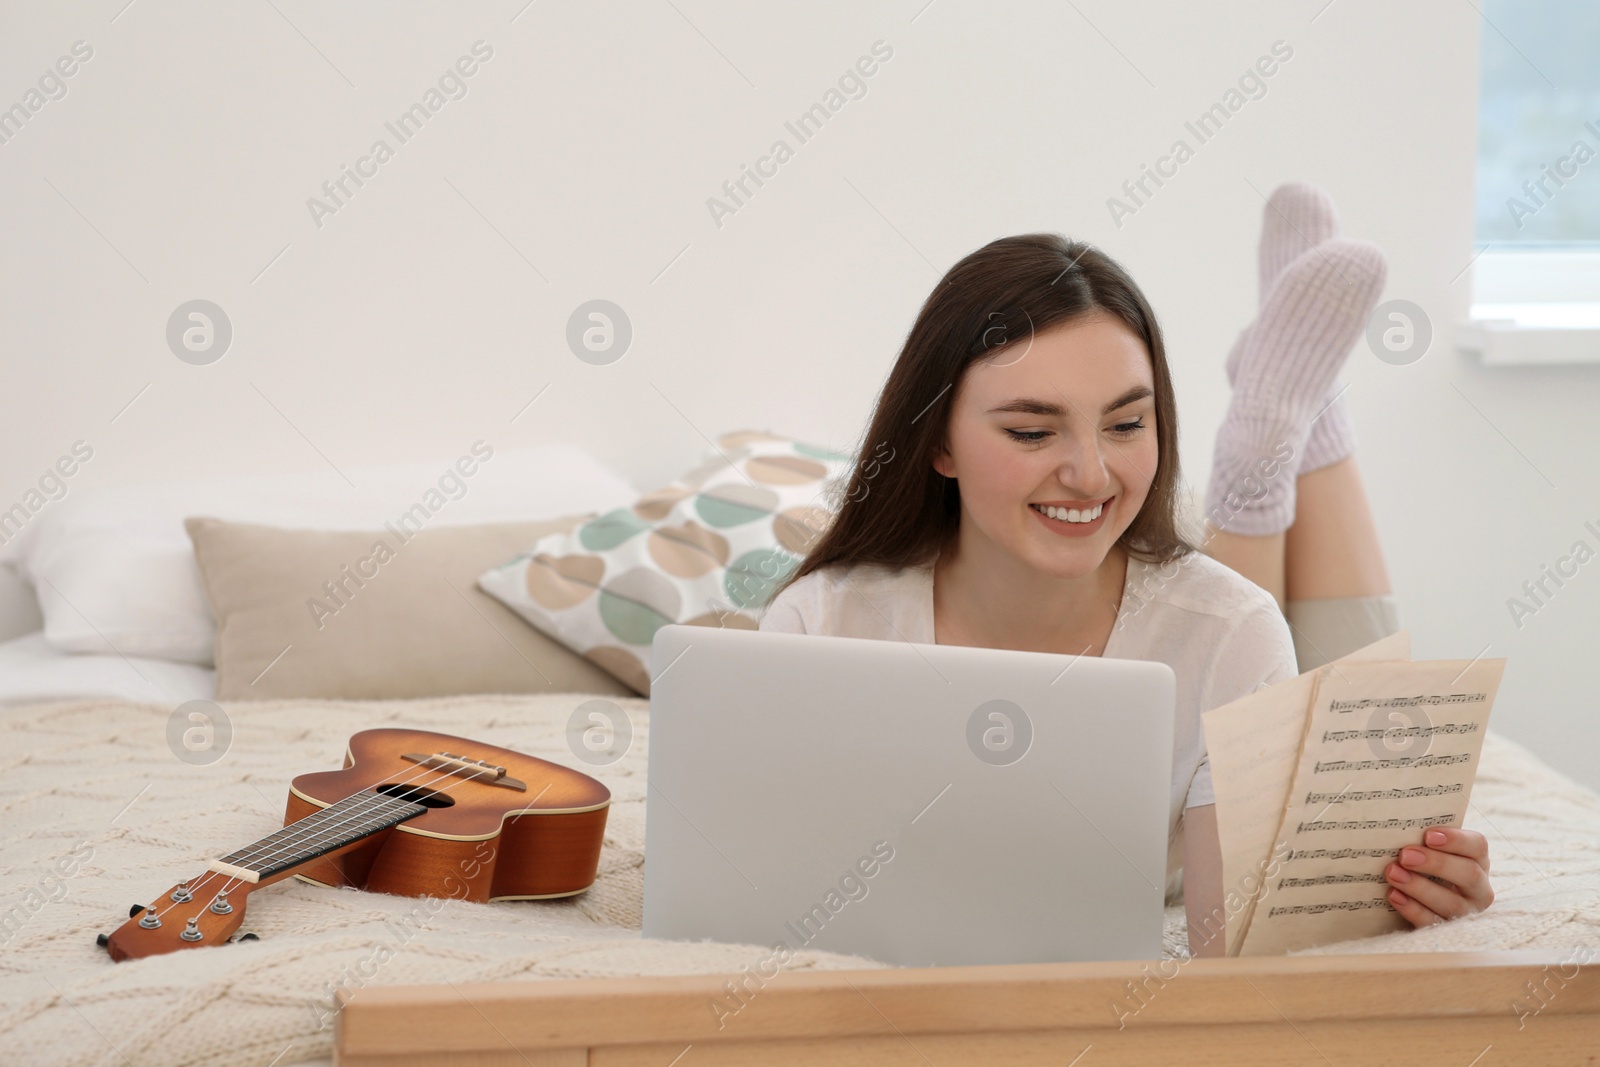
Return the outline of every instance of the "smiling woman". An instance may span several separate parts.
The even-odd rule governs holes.
[[[866,439],[881,442],[897,456],[917,457],[876,478],[871,500],[852,482],[847,504],[778,593],[819,569],[868,562],[899,569],[937,561],[940,632],[967,635],[963,643],[1048,651],[1081,650],[1078,634],[1112,624],[1129,557],[1159,565],[1196,551],[1178,532],[1175,489],[1178,484],[1177,412],[1160,329],[1144,296],[1116,263],[1092,247],[1048,233],[999,239],[956,264],[925,303],[880,397]],[[1031,605],[1024,618],[1011,609],[1024,600]]]
[[[1273,597],[1258,585],[1200,552],[1178,532],[1177,412],[1160,326],[1140,290],[1116,263],[1094,248],[1049,233],[1000,238],[957,263],[926,300],[883,390],[864,440],[891,450],[896,462],[876,470],[869,495],[859,466],[837,516],[769,603],[759,626],[765,630],[1152,660],[1169,664],[1177,681],[1173,763],[1169,799],[1167,897],[1175,901],[1183,867],[1192,867],[1202,884],[1185,902],[1196,913],[1209,908],[1217,853],[1210,768],[1200,729],[1200,713],[1297,674],[1293,640]]]

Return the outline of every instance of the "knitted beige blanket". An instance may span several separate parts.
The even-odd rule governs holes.
[[[278,702],[226,705],[233,736],[225,757],[207,766],[178,760],[167,742],[170,708],[117,702],[58,704],[0,711],[0,839],[0,1056],[7,1064],[275,1066],[328,1061],[333,1036],[333,991],[374,985],[663,974],[736,974],[769,951],[763,947],[643,940],[640,933],[648,705],[644,699],[617,700],[634,724],[631,749],[607,768],[576,763],[566,737],[568,717],[587,694],[378,702]],[[586,894],[560,901],[475,904],[326,889],[290,879],[252,897],[244,926],[261,940],[113,964],[94,937],[119,925],[136,904],[281,824],[289,779],[301,773],[339,766],[350,734],[386,724],[431,729],[502,745],[594,773],[614,794],[598,880]],[[1489,836],[1497,901],[1487,912],[1436,927],[1325,947],[1314,952],[1412,952],[1600,945],[1600,796],[1561,776],[1515,743],[1489,733],[1467,825]],[[801,950],[792,967],[822,969],[876,967],[874,960]],[[1182,904],[1167,908],[1167,954],[1186,954]]]

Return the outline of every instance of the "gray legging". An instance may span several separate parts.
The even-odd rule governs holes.
[[[1397,599],[1392,593],[1379,596],[1298,600],[1289,600],[1284,607],[1294,641],[1299,672],[1304,673],[1383,638],[1400,630]]]

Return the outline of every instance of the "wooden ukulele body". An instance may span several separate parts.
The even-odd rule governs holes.
[[[525,792],[477,781],[444,778],[433,786],[449,803],[365,839],[351,848],[301,867],[294,875],[313,884],[354,887],[393,895],[448,897],[472,901],[551,898],[578,894],[591,887],[597,871],[610,800],[609,790],[599,783],[560,765],[512,751],[443,734],[397,728],[365,730],[351,736],[343,770],[305,774],[292,779],[284,823],[288,825],[373,784],[430,781],[439,777],[401,755],[446,751],[505,767],[508,777],[526,784]]]

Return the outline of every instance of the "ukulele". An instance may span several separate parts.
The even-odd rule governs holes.
[[[250,892],[290,876],[323,886],[350,886],[393,895],[450,897],[477,902],[565,897],[584,892],[594,883],[611,794],[602,783],[573,769],[513,751],[438,733],[396,728],[362,730],[350,738],[342,770],[302,774],[291,781],[283,828],[211,863],[202,875],[179,883],[149,905],[135,905],[121,928],[97,939],[115,961],[253,938],[238,934]]]

